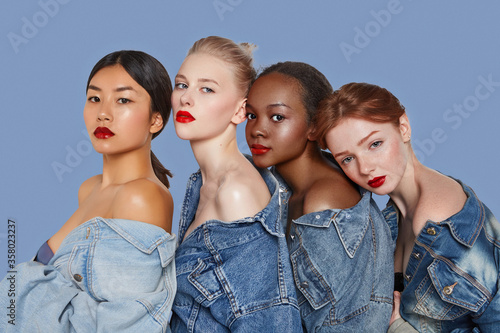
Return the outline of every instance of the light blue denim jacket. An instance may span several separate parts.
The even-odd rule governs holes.
[[[15,268],[14,273],[9,273],[0,284],[0,306],[3,310],[0,326],[0,332],[51,332],[76,332],[80,333],[93,332],[169,332],[168,321],[176,288],[174,259],[175,245],[175,236],[169,234],[159,227],[138,221],[118,219],[105,219],[97,217],[82,224],[70,232],[47,265],[32,261],[20,264]],[[16,301],[15,326],[7,322],[5,314],[12,298]],[[15,281],[15,297],[7,297],[12,281]]]
[[[173,307],[172,332],[199,332],[203,333],[228,332],[302,332],[300,318],[285,237],[280,224],[279,189],[277,181],[267,169],[259,169],[272,195],[270,202],[265,208],[254,216],[230,222],[225,222],[218,220],[209,220],[194,230],[183,240],[185,234],[196,213],[202,182],[201,172],[193,173],[189,179],[182,209],[179,230],[179,244],[176,254],[176,263],[178,288]]]
[[[288,243],[296,287],[298,291],[298,298],[303,324],[308,332],[386,332],[392,312],[392,299],[394,284],[393,252],[395,245],[391,237],[391,232],[378,207],[371,197],[371,193],[362,189],[362,197],[356,205],[347,209],[332,209],[306,214],[292,221]],[[273,172],[279,181],[282,193],[282,207],[287,207],[292,192],[279,174],[273,168]],[[282,214],[283,223],[286,224],[287,216]]]
[[[462,186],[467,198],[465,205],[461,211],[441,222],[428,221],[417,237],[404,276],[404,288],[401,301],[401,316],[420,332],[500,332],[500,225],[492,213],[477,197],[471,188],[457,180]],[[393,237],[397,236],[398,210],[391,203],[383,212],[394,231]]]

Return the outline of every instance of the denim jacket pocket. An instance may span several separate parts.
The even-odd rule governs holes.
[[[201,294],[202,299],[197,298],[196,301],[205,306],[207,306],[211,303],[215,301],[218,297],[224,294],[223,288],[218,278],[216,273],[217,265],[213,258],[208,258],[203,260],[198,258],[198,265],[194,269],[189,275],[188,280]]]
[[[419,314],[435,319],[442,320],[453,320],[469,312],[478,312],[483,305],[487,302],[488,298],[482,290],[480,285],[470,276],[466,272],[458,273],[459,269],[451,266],[445,261],[437,259],[428,267],[428,274],[422,281],[416,290],[417,302],[414,311]]]
[[[306,251],[300,246],[296,251],[290,254],[292,265],[294,278],[297,289],[301,292],[315,310],[317,310],[323,307],[330,302],[333,298],[331,290],[326,281],[316,268],[310,259]]]

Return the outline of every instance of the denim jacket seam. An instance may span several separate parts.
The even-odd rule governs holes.
[[[129,232],[123,229],[118,225],[116,224],[115,219],[103,219],[99,218],[99,220],[106,224],[109,228],[123,239],[125,240],[142,252],[149,254],[153,253],[156,248],[162,244],[171,240],[174,236],[169,233],[166,234],[169,236],[162,235],[158,235],[155,239],[151,241],[149,246],[145,246],[145,244],[140,241]]]
[[[325,280],[323,276],[317,269],[306,250],[303,246],[299,246],[293,253],[293,257],[297,257],[302,256],[306,258],[308,263],[307,268],[317,277],[326,292],[327,296],[326,302],[324,298],[322,299],[323,303],[318,303],[310,293],[304,290],[297,284],[300,280],[299,276],[297,276],[296,271],[299,269],[294,269],[295,265],[292,264],[292,269],[293,279],[296,286],[308,301],[312,305],[314,309],[320,309],[330,302],[333,306],[336,302],[336,300],[332,292],[330,285]]]
[[[424,247],[427,251],[435,260],[439,260],[444,262],[458,275],[464,278],[468,281],[473,285],[486,296],[489,303],[492,299],[493,298],[491,294],[488,289],[481,284],[476,281],[468,272],[464,271],[457,266],[454,262],[444,256],[438,255],[429,247],[423,244],[419,244]]]

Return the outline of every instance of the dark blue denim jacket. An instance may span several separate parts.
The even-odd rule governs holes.
[[[458,181],[467,195],[467,200],[462,210],[444,221],[438,222],[428,221],[417,237],[404,276],[404,287],[401,304],[401,316],[420,332],[500,332],[500,225],[492,213],[477,197],[471,188]],[[399,214],[396,208],[391,202],[383,212],[394,232],[392,236],[397,237],[398,218]]]
[[[176,254],[177,279],[178,287],[173,307],[172,332],[302,332],[296,295],[285,237],[280,223],[279,188],[277,181],[267,169],[259,169],[272,195],[270,202],[265,208],[254,216],[231,222],[210,220],[198,227],[183,240],[185,234],[195,215],[197,208],[202,181],[201,172],[193,173],[188,182],[182,210],[179,231],[179,244]]]
[[[362,190],[362,199],[354,206],[347,209],[332,209],[306,214],[292,221],[288,243],[296,287],[298,291],[298,298],[303,324],[308,332],[386,332],[392,311],[392,298],[394,282],[393,253],[395,244],[392,239],[390,229],[368,191]],[[292,192],[279,174],[274,170],[275,177],[279,180],[282,193],[282,207],[287,205]],[[286,213],[282,217],[285,224],[287,220]]]

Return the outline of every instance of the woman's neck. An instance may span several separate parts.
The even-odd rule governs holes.
[[[392,193],[388,194],[398,208],[404,220],[412,221],[421,196],[422,189],[421,188],[421,175],[425,168],[417,159],[412,151],[411,157],[408,161],[406,169],[400,182]]]
[[[236,136],[236,129],[231,129],[216,137],[202,140],[190,141],[191,146],[194,156],[198,163],[201,171],[203,180],[222,178],[225,174],[225,171],[231,168],[240,158],[244,158],[238,148]]]
[[[308,142],[307,146],[303,153],[298,157],[292,160],[275,165],[276,169],[290,187],[294,194],[298,194],[306,192],[314,181],[319,173],[320,168],[330,168],[329,161],[322,155],[321,151],[314,142]],[[315,170],[315,172],[311,172],[311,170]]]
[[[123,184],[136,179],[150,177],[154,176],[154,172],[151,161],[151,153],[150,146],[144,146],[143,148],[128,152],[119,154],[103,155],[102,187],[115,184]]]

